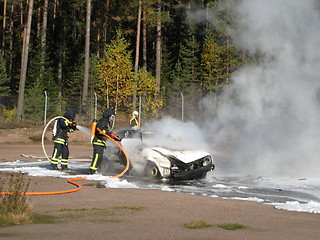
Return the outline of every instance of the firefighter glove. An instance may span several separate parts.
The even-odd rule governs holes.
[[[71,128],[74,130],[76,130],[77,127],[77,123],[73,122],[71,124]]]

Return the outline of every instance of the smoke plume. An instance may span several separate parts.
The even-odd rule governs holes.
[[[225,152],[226,158],[234,167],[235,172],[245,174],[305,176],[303,177],[318,176],[318,170],[320,166],[320,110],[319,106],[320,86],[320,51],[318,51],[320,40],[320,23],[319,8],[315,1],[287,0],[254,0],[243,0],[232,14],[237,20],[236,26],[230,29],[230,34],[233,38],[234,43],[244,49],[251,54],[258,54],[263,57],[256,62],[241,69],[232,76],[232,83],[220,99],[218,111],[212,107],[217,105],[206,99],[207,115],[214,111],[218,113],[214,121],[208,121],[206,125],[212,136],[211,146]]]

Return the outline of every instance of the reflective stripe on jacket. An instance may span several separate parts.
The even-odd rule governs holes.
[[[135,130],[136,129],[140,127],[140,124],[138,119],[134,117],[133,116],[130,120],[130,123],[131,129]]]

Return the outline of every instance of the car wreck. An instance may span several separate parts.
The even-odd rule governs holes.
[[[168,147],[168,142],[167,140],[163,147],[159,142],[159,138],[155,138],[156,133],[149,131],[141,131],[123,130],[116,133],[121,139],[122,137],[121,144],[129,157],[130,161],[130,166],[127,175],[134,176],[148,177],[154,179],[160,179],[164,178],[169,179],[186,180],[197,179],[206,177],[207,172],[213,171],[215,167],[213,157],[211,154],[205,151],[178,149],[182,146],[176,138],[172,142],[172,147]],[[111,174],[123,170],[126,164],[126,159],[123,153],[115,144],[108,140],[105,156],[99,168],[99,172],[103,174]],[[171,141],[173,138],[171,135]]]

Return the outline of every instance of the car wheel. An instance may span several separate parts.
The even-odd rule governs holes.
[[[151,162],[148,162],[146,167],[145,170],[147,176],[152,178],[157,179],[161,178],[161,175],[158,168],[155,163]]]

